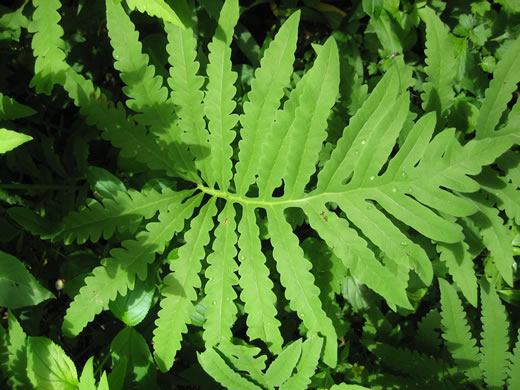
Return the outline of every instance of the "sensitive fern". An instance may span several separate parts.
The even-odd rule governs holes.
[[[298,34],[299,12],[289,16],[265,52],[253,79],[247,101],[239,114],[235,100],[237,74],[231,70],[231,44],[239,13],[238,0],[225,1],[216,32],[208,48],[207,84],[200,70],[192,21],[180,1],[179,23],[161,1],[128,2],[131,7],[162,17],[168,42],[169,78],[163,80],[142,50],[138,33],[119,0],[107,0],[107,27],[117,69],[125,86],[126,104],[109,102],[93,83],[67,65],[63,72],[44,61],[40,75],[48,71],[64,88],[90,124],[95,125],[120,153],[156,173],[165,187],[160,191],[152,186],[118,192],[108,199],[90,200],[84,208],[67,216],[53,239],[79,243],[113,237],[117,232],[128,234],[89,275],[67,311],[62,331],[70,337],[79,334],[109,303],[149,276],[152,265],[165,271],[153,342],[157,366],[163,371],[170,370],[200,299],[207,309],[202,329],[206,350],[199,355],[200,364],[220,383],[237,388],[306,388],[320,359],[330,367],[336,366],[338,330],[326,311],[312,268],[320,264],[307,258],[288,216],[295,213],[312,230],[314,238],[327,245],[344,270],[385,299],[391,308],[413,309],[406,292],[409,278],[416,275],[426,287],[434,278],[432,263],[415,232],[436,243],[440,256],[469,301],[476,306],[476,280],[465,232],[471,223],[480,223],[480,233],[493,256],[503,256],[496,265],[505,281],[512,285],[512,261],[509,244],[497,233],[504,227],[486,194],[485,169],[519,141],[512,119],[505,128],[495,128],[505,107],[505,94],[492,84],[479,116],[491,113],[491,119],[479,121],[476,139],[461,144],[452,129],[441,128],[454,95],[447,82],[443,62],[428,61],[425,109],[433,111],[412,122],[408,78],[399,66],[391,66],[346,126],[320,170],[316,169],[327,134],[329,114],[336,102],[340,80],[339,53],[334,37],[318,47],[314,66],[290,89]],[[452,287],[441,279],[442,319],[450,352],[464,367],[469,379],[475,378],[481,355],[470,336]],[[274,283],[278,276],[290,309],[298,315],[308,340],[284,347]],[[231,344],[235,340],[231,329],[239,315],[238,298],[244,303],[249,339],[263,341],[272,354],[279,354],[265,373],[265,356],[257,357],[259,351]],[[428,52],[440,48],[449,35],[431,12],[426,10]],[[518,58],[518,39],[496,71],[508,86],[517,81],[509,70]],[[505,366],[486,366],[489,383],[503,383]],[[498,194],[507,212],[518,215],[515,201]],[[481,354],[505,356],[503,351],[485,347]],[[276,269],[268,266],[266,248],[271,248]],[[501,180],[516,181],[513,167]],[[281,357],[290,361],[290,369],[283,367]],[[48,82],[34,81],[43,90]],[[268,227],[261,237],[260,225]],[[56,28],[59,19],[49,18]],[[33,45],[45,45],[35,38]]]

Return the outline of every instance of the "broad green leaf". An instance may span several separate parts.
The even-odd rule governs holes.
[[[112,367],[118,366],[123,358],[127,360],[124,388],[143,389],[156,388],[156,370],[150,350],[146,341],[143,336],[134,329],[130,327],[126,327],[117,334],[113,340],[110,347],[112,362]]]
[[[22,307],[36,305],[43,301],[55,298],[54,294],[43,287],[25,267],[23,263],[15,257],[0,250],[0,305],[12,309],[17,309]]]
[[[102,198],[109,198],[114,199],[117,192],[127,192],[127,189],[123,182],[107,170],[103,168],[90,165],[87,169],[86,173],[86,177],[92,189],[96,195]]]
[[[65,353],[62,348],[47,338],[43,337],[29,337],[28,341],[27,356],[27,372],[32,384],[38,389],[47,390],[76,390],[78,385],[78,381],[76,368],[73,362]]]
[[[33,139],[33,137],[20,133],[3,128],[0,128],[0,155],[10,151],[23,144]]]
[[[146,316],[152,304],[152,299],[155,291],[155,287],[153,283],[147,279],[144,281],[136,280],[136,282],[133,289],[127,292],[127,294],[123,296],[119,295],[115,300],[109,303],[109,307],[111,312],[128,326],[135,326],[141,322]]]

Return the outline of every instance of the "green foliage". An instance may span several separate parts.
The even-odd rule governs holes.
[[[6,307],[7,329],[0,327],[0,367],[9,387],[103,389],[185,387],[245,389],[454,388],[465,386],[496,388],[519,386],[519,344],[510,345],[509,326],[517,324],[519,304],[517,261],[520,213],[519,122],[520,40],[515,7],[482,1],[462,5],[433,1],[357,1],[348,9],[315,1],[280,1],[265,10],[276,19],[263,44],[257,45],[246,18],[264,2],[120,1],[66,3],[34,0],[32,5],[6,14],[17,16],[4,39],[35,57],[23,88],[33,88],[37,95],[21,95],[8,78],[0,87],[0,153],[0,199],[0,274],[2,305]],[[61,113],[60,128],[51,127],[48,106]],[[313,39],[312,26],[326,26],[326,32]]]

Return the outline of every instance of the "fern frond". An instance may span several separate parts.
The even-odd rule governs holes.
[[[169,55],[169,61],[171,65],[168,83],[172,91],[171,98],[177,108],[178,124],[182,132],[181,140],[189,146],[190,150],[196,159],[195,164],[200,171],[204,180],[211,188],[214,184],[213,171],[211,165],[209,137],[204,118],[204,108],[202,103],[204,95],[201,89],[204,81],[202,76],[197,75],[199,64],[196,60],[196,42],[192,28],[183,29],[170,23],[165,23],[168,40],[167,51]]]
[[[507,383],[509,389],[515,389],[520,387],[520,328],[517,333],[517,341],[512,353],[510,356],[510,363],[508,369],[508,373],[509,377]]]
[[[284,172],[284,196],[292,199],[303,195],[305,186],[314,172],[322,144],[327,135],[326,131],[327,121],[330,111],[335,102],[339,86],[339,57],[335,40],[329,38],[319,52],[316,60],[311,70],[307,73],[304,88],[301,95],[299,105],[295,112],[295,119],[287,132],[287,145]]]
[[[173,103],[165,104],[168,97],[168,91],[163,85],[162,77],[155,74],[155,69],[153,65],[149,65],[149,59],[147,54],[143,54],[138,32],[118,0],[106,0],[107,28],[113,50],[113,54],[115,61],[114,66],[120,73],[121,80],[126,84],[122,91],[129,97],[125,104],[137,114],[135,118],[137,122],[143,125],[152,125],[162,121],[170,121],[175,118]]]
[[[385,298],[391,307],[398,305],[405,308],[412,308],[407,298],[405,288],[407,280],[399,280],[377,260],[374,254],[367,246],[367,242],[358,235],[357,231],[350,227],[346,220],[338,217],[333,213],[327,212],[316,202],[309,202],[303,209],[308,217],[311,227],[317,231],[320,236],[328,245],[355,277],[361,282]]]
[[[262,141],[266,135],[266,131],[271,128],[272,123],[284,92],[283,88],[288,85],[293,68],[294,54],[296,48],[297,30],[299,19],[299,12],[296,12],[284,23],[265,52],[261,62],[261,66],[256,71],[248,97],[249,101],[244,104],[244,113],[240,119],[242,127],[240,134],[242,139],[239,143],[239,161],[236,166],[235,185],[238,195],[245,195],[250,187],[254,182],[257,169],[256,165],[263,153]]]
[[[323,360],[328,366],[335,367],[337,359],[337,336],[331,320],[327,316],[323,310],[319,296],[319,290],[314,283],[314,277],[310,271],[311,265],[309,261],[303,257],[303,250],[299,247],[297,237],[292,233],[290,225],[285,218],[283,208],[267,208],[268,226],[271,237],[271,242],[273,246],[273,253],[282,284],[285,286],[285,294],[290,304],[291,309],[295,310],[308,330],[312,334],[320,334],[326,338]]]
[[[221,353],[226,357],[227,361],[231,363],[235,371],[248,373],[251,378],[257,383],[269,389],[269,383],[265,378],[265,374],[262,372],[265,370],[267,355],[259,355],[261,351],[259,348],[248,345],[235,345],[228,342],[223,342],[218,348]]]
[[[509,356],[509,342],[508,327],[509,323],[504,306],[502,305],[494,287],[488,283],[482,283],[481,288],[482,314],[481,353],[482,355],[480,365],[486,384],[491,388],[503,388],[507,373],[507,369]]]
[[[238,228],[240,235],[238,243],[240,250],[239,255],[240,265],[239,270],[240,278],[239,283],[242,290],[240,298],[244,303],[247,316],[247,333],[250,340],[259,339],[264,341],[273,353],[280,353],[283,341],[279,328],[281,324],[276,317],[277,311],[275,306],[277,298],[273,292],[273,283],[269,277],[269,270],[266,265],[266,258],[262,252],[258,226],[256,220],[254,208],[244,205],[242,209],[242,216]]]
[[[432,309],[424,316],[418,324],[417,332],[415,338],[415,344],[419,346],[422,351],[432,355],[438,354],[441,342],[440,333],[436,329],[441,329],[441,318],[440,314],[436,309]]]
[[[336,147],[333,151],[331,157],[326,163],[318,175],[317,189],[321,192],[325,192],[341,185],[343,181],[350,177],[355,161],[355,157],[359,156],[359,151],[364,144],[362,144],[362,138],[356,141],[356,137],[361,133],[370,118],[372,124],[381,122],[381,117],[386,114],[388,106],[394,103],[398,92],[398,76],[396,68],[391,68],[383,77],[376,86],[373,91],[350,121],[337,143]]]
[[[127,5],[131,9],[136,9],[145,14],[145,12],[151,16],[154,16],[160,18],[166,22],[169,22],[177,25],[181,27],[185,27],[183,23],[178,16],[169,6],[164,0],[126,0]]]
[[[231,145],[236,135],[233,129],[238,120],[238,116],[232,113],[236,105],[233,99],[236,92],[234,85],[237,78],[236,72],[231,72],[231,50],[230,46],[232,41],[234,28],[238,21],[239,11],[238,0],[232,0],[224,3],[215,35],[208,47],[210,53],[208,59],[207,72],[209,80],[207,91],[204,101],[206,115],[208,119],[209,138],[211,146],[212,169],[216,172],[216,180],[221,190],[227,191],[232,175],[232,163],[231,159],[233,152]]]
[[[442,337],[447,341],[446,345],[455,362],[471,381],[477,381],[482,377],[478,367],[480,360],[480,354],[476,342],[472,337],[470,332],[470,328],[465,317],[465,313],[456,291],[448,282],[443,279],[439,278],[439,284],[441,295],[441,321],[443,329]]]
[[[486,191],[496,202],[498,208],[504,211],[509,218],[514,219],[517,224],[520,224],[520,200],[518,196],[518,185],[514,183],[510,183],[507,177],[499,176],[496,171],[486,167],[479,176],[478,179],[482,189]]]
[[[453,243],[455,244],[440,243],[437,245],[437,249],[440,254],[440,259],[445,263],[448,268],[449,272],[452,276],[454,281],[461,290],[465,297],[472,306],[477,307],[478,302],[478,289],[477,280],[474,268],[473,257],[469,250],[469,246],[466,242]]]
[[[283,350],[270,365],[265,375],[265,378],[271,387],[277,387],[283,384],[292,374],[300,358],[302,351],[302,340],[298,339]]]
[[[445,25],[431,8],[425,7],[420,10],[420,14],[426,23],[426,40],[425,44],[426,64],[425,71],[427,75],[427,82],[423,84],[425,92],[421,96],[423,103],[423,108],[426,112],[431,111],[436,111],[438,122],[442,124],[448,110],[452,104],[454,99],[455,93],[453,89],[453,81],[456,76],[456,67],[455,52],[453,44],[453,39],[450,35],[448,27]]]
[[[61,231],[52,240],[61,239],[67,244],[77,241],[79,245],[87,241],[97,242],[102,235],[104,239],[109,239],[117,230],[120,232],[127,231],[134,233],[143,219],[150,219],[158,210],[160,214],[166,211],[171,204],[180,204],[194,192],[192,190],[176,192],[166,188],[159,192],[150,188],[142,191],[130,190],[126,192],[118,192],[113,195],[113,199],[105,198],[102,203],[94,199],[89,199],[86,206],[78,212],[72,212],[63,219]]]
[[[316,371],[323,343],[323,339],[316,336],[312,336],[304,342],[302,346],[302,352],[301,357],[296,367],[296,373],[294,374],[278,388],[281,390],[304,389],[308,388],[311,378]]]
[[[33,19],[28,27],[29,32],[35,33],[32,40],[31,47],[36,58],[35,67],[35,74],[31,82],[30,86],[35,88],[38,93],[50,94],[54,85],[63,83],[64,79],[64,73],[68,68],[64,54],[65,43],[62,38],[64,32],[62,28],[59,24],[61,17],[58,11],[61,7],[61,2],[58,0],[34,0],[33,3],[36,9],[33,14]]]
[[[488,199],[486,199],[483,193],[478,193],[474,194],[468,194],[467,197],[471,200],[480,212],[471,217],[476,221],[483,241],[493,257],[496,266],[502,277],[508,285],[513,286],[513,264],[514,264],[512,243],[509,237],[508,230],[499,214],[499,210],[496,209]]]
[[[104,132],[102,136],[109,141],[116,147],[120,149],[122,157],[133,158],[147,165],[152,169],[161,169],[171,176],[183,177],[196,182],[200,182],[193,170],[193,163],[188,163],[181,159],[172,159],[167,151],[153,138],[149,137],[145,128],[136,124],[131,118],[127,118],[125,110],[121,103],[115,107],[105,101],[98,89],[94,87],[93,83],[71,69],[65,73],[65,82],[63,86],[76,105],[80,108],[80,112],[85,116],[88,124],[94,125]],[[180,145],[174,142],[167,147],[177,151]]]
[[[111,258],[104,260],[103,265],[95,268],[92,276],[88,276],[85,280],[85,286],[81,288],[78,295],[74,299],[67,311],[62,329],[64,333],[70,336],[75,336],[111,301],[115,299],[118,293],[124,296],[129,288],[133,288],[136,275],[142,280],[146,278],[148,264],[154,261],[156,253],[160,254],[164,251],[165,245],[170,241],[174,234],[182,230],[185,220],[189,218],[202,199],[202,196],[198,195],[189,199],[186,203],[171,204],[167,211],[158,215],[159,222],[147,223],[146,230],[139,233],[134,240],[127,240],[122,243],[123,248],[116,248],[110,251]]]
[[[434,357],[425,355],[414,351],[403,348],[398,348],[390,345],[379,343],[374,343],[369,346],[369,351],[381,359],[382,363],[395,370],[404,374],[427,379],[433,378],[442,379],[446,374],[446,366],[443,361],[435,359]]]
[[[497,159],[497,163],[500,169],[504,171],[506,176],[516,188],[520,187],[520,153],[512,150],[509,150]],[[514,106],[520,107],[518,104]]]
[[[207,308],[203,337],[208,348],[225,340],[231,340],[232,336],[231,328],[235,320],[237,309],[234,301],[237,296],[233,286],[238,284],[238,279],[236,273],[238,266],[235,260],[237,252],[235,245],[237,241],[235,215],[235,210],[232,202],[227,202],[218,219],[219,224],[215,230],[215,239],[213,243],[213,251],[207,258],[208,265],[205,275],[208,280],[204,289],[206,295],[205,302]]]
[[[198,355],[198,359],[203,369],[220,384],[229,389],[259,390],[263,389],[261,387],[248,380],[241,375],[227,364],[214,348],[210,348]]]
[[[493,74],[493,78],[488,88],[485,93],[485,97],[480,110],[476,125],[476,137],[480,139],[494,136],[495,130],[502,114],[507,107],[508,102],[511,100],[512,93],[516,90],[517,84],[520,80],[520,73],[516,70],[520,68],[520,38],[517,38],[510,46],[506,53],[498,63]]]
[[[209,232],[214,226],[213,217],[216,212],[215,198],[206,204],[192,221],[190,228],[185,235],[185,244],[179,248],[178,254],[179,258],[173,261],[170,266],[172,272],[164,278],[165,286],[162,291],[163,298],[156,322],[156,327],[154,331],[154,347],[155,359],[160,370],[164,372],[171,368],[176,353],[180,348],[181,337],[187,330],[187,325],[190,321],[190,315],[195,311],[193,303],[197,298],[196,288],[200,288],[201,282],[198,274],[202,266],[201,262],[205,256],[204,248],[209,242]]]

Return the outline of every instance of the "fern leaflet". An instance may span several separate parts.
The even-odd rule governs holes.
[[[481,286],[482,314],[482,318],[481,351],[482,357],[480,365],[485,381],[490,388],[503,388],[506,377],[507,371],[506,371],[509,355],[508,351],[509,347],[508,322],[505,310],[493,286],[486,283]]]

